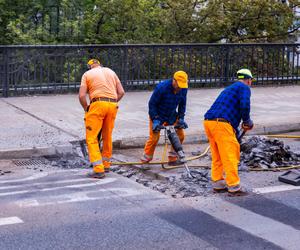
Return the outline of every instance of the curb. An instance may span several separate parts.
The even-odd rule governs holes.
[[[27,158],[47,156],[61,155],[79,153],[75,151],[76,146],[83,140],[73,140],[75,141],[70,141],[63,145],[56,145],[49,147],[39,147],[16,149],[0,150],[0,159],[8,159]],[[248,135],[262,135],[300,131],[300,123],[296,123],[294,124],[281,125],[269,126],[259,126],[246,134]],[[113,141],[113,147],[116,149],[128,149],[139,148],[144,147],[145,143],[148,137],[138,137],[126,138],[119,140]],[[199,133],[190,134],[186,134],[185,139],[185,143],[191,144],[200,143],[200,144],[208,142],[205,134],[203,130],[200,130]],[[162,135],[158,144],[163,146],[164,140]]]
[[[38,147],[28,148],[16,149],[0,150],[0,159],[8,159],[29,158],[36,157],[49,156],[60,155],[71,154],[74,152],[73,145],[69,143],[70,144],[61,145],[57,145],[50,147]]]

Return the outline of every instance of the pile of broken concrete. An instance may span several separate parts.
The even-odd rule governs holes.
[[[258,168],[263,169],[277,168],[282,167],[300,165],[300,154],[298,153],[292,152],[289,146],[285,146],[283,142],[277,139],[269,139],[263,136],[252,136],[243,138],[241,145],[241,150],[240,169]]]

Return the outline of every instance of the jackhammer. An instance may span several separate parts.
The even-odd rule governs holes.
[[[187,160],[181,143],[178,137],[174,126],[162,126],[163,129],[165,129],[165,138],[166,136],[169,140],[174,150],[177,154],[180,162],[181,163],[183,164],[186,170],[189,177],[193,177],[189,168],[187,164]]]

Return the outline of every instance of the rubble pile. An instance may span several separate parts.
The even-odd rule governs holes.
[[[90,163],[86,160],[83,158],[79,156],[69,155],[71,156],[57,157],[47,157],[48,164],[49,166],[49,161],[51,166],[64,168],[64,169],[83,168],[88,168],[90,165]]]
[[[265,169],[296,165],[300,165],[300,154],[291,151],[289,146],[285,146],[283,142],[277,139],[269,139],[263,136],[253,136],[244,138],[241,144],[241,148],[240,169],[257,168]]]
[[[112,169],[114,172],[135,180],[137,182],[145,186],[166,194],[176,198],[191,197],[200,196],[204,196],[208,193],[209,178],[207,169],[203,171],[197,170],[191,170],[193,178],[189,177],[185,171],[185,169],[181,170],[181,174],[177,174],[172,176],[165,177],[163,180],[159,180],[146,174],[141,170],[137,168],[134,169],[129,167],[119,166],[113,166]]]

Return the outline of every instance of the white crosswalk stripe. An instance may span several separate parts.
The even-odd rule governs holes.
[[[133,189],[125,188],[111,188],[107,189],[99,190],[87,192],[78,192],[70,194],[59,195],[53,196],[48,196],[49,200],[54,200],[52,201],[48,201],[40,202],[35,199],[27,199],[20,201],[16,202],[17,205],[21,207],[33,207],[51,205],[64,204],[77,202],[90,201],[99,200],[109,198],[113,196],[112,193],[118,193],[118,195],[124,198],[125,197],[137,195],[141,194],[141,191]],[[88,196],[97,194],[99,195],[99,193],[104,193],[100,196]]]
[[[63,189],[76,188],[90,187],[100,185],[106,184],[112,182],[113,182],[117,179],[113,178],[106,178],[106,179],[94,182],[90,183],[92,182],[81,184],[69,185],[58,187],[44,188],[36,190],[32,189],[23,190],[19,191],[15,191],[11,192],[0,193],[0,197],[5,196],[20,194],[24,194],[32,192],[32,191],[39,192],[51,191]],[[52,183],[55,184],[55,182]]]
[[[22,184],[22,188],[31,187],[33,187],[44,186],[49,184],[53,184],[53,181],[49,181],[47,182],[43,182],[26,184]],[[59,184],[70,183],[86,181],[88,179],[86,178],[82,178],[78,179],[64,180],[59,181],[55,181],[55,184]],[[11,189],[15,189],[20,188],[20,185],[16,185],[8,186],[9,185],[0,187],[0,190]]]
[[[231,203],[219,197],[208,198],[204,198],[190,199],[186,199],[186,202],[195,209],[200,210],[220,220],[236,227],[251,234],[264,239],[277,245],[283,248],[283,249],[298,250],[300,245],[300,231],[290,226],[270,218],[261,215]]]
[[[23,222],[20,218],[16,217],[7,217],[5,218],[0,218],[0,226],[10,225],[15,224],[23,223]]]
[[[9,183],[20,182],[24,181],[35,180],[40,178],[45,177],[49,174],[47,173],[39,173],[37,174],[36,174],[26,177],[18,179],[13,179],[2,181],[0,181],[0,185],[3,184]]]
[[[294,190],[300,190],[300,186],[286,185],[280,185],[278,186],[272,186],[260,188],[255,188],[254,187],[253,192],[259,194],[269,193],[280,192]]]
[[[17,194],[17,201],[13,202],[20,207],[34,207],[60,204],[78,202],[99,200],[118,195],[119,196],[126,197],[141,194],[145,191],[127,188],[103,188],[103,185],[112,183],[116,181],[116,178],[108,177],[104,179],[93,179],[85,177],[81,178],[80,177],[87,172],[81,170],[77,171],[63,171],[59,171],[59,174],[67,173],[66,177],[60,175],[60,179],[54,181],[47,178],[42,178],[48,175],[42,174],[34,175],[30,177],[16,179],[0,183],[0,197],[14,198]],[[33,198],[28,198],[26,194],[32,194]],[[58,172],[48,176],[51,178]],[[26,195],[23,199],[22,195]],[[14,185],[7,185],[10,183]]]

